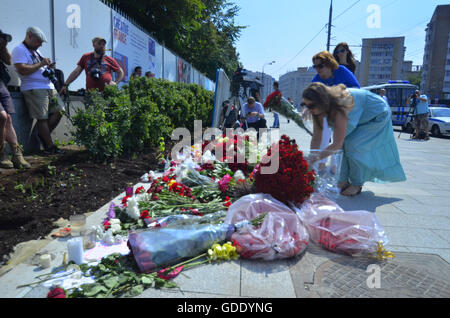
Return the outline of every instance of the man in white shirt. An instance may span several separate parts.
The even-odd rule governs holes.
[[[380,92],[380,94],[379,94],[385,101],[389,106],[389,102],[386,96],[386,91],[385,89],[381,89]]]
[[[60,121],[64,108],[64,104],[49,77],[44,76],[42,72],[54,69],[55,63],[48,58],[44,58],[38,49],[47,40],[43,32],[38,27],[29,27],[27,30],[25,40],[12,51],[12,61],[21,79],[21,90],[31,118],[37,119],[38,136],[44,147],[44,154],[59,154],[64,153],[55,146],[51,137],[51,132],[56,128]]]

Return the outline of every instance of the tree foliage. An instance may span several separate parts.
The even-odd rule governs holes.
[[[151,35],[159,42],[190,63],[201,72],[206,74],[210,78],[214,80],[217,68],[223,68],[230,76],[238,66],[238,54],[234,46],[235,42],[239,39],[241,32],[245,27],[235,25],[234,19],[239,11],[239,7],[226,0],[139,0],[132,1],[125,0],[106,0],[115,5],[141,25]]]

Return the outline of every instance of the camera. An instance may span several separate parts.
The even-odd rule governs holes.
[[[99,80],[101,76],[102,72],[98,67],[96,67],[92,68],[89,72],[89,75],[95,79],[95,80]]]
[[[45,68],[43,72],[42,71],[42,75],[50,80],[55,86],[56,88],[58,85],[58,80],[56,76],[56,74],[54,70],[49,68]]]

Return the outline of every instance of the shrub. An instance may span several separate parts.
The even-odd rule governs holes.
[[[213,105],[213,93],[196,84],[173,83],[160,79],[150,79],[145,77],[134,80],[120,89],[116,87],[106,87],[103,95],[95,91],[87,93],[86,110],[79,110],[73,119],[75,130],[74,135],[76,143],[84,146],[96,157],[101,159],[140,152],[145,148],[158,145],[160,138],[168,139],[174,128],[185,127],[192,131],[194,127],[194,120],[202,120],[204,125],[211,120]]]

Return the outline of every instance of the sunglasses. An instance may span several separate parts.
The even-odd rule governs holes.
[[[307,109],[312,109],[316,107],[316,105],[312,104],[308,105],[304,103],[301,103],[301,106],[304,107],[309,108]]]
[[[317,71],[317,69],[321,69],[326,66],[325,65],[324,63],[320,63],[322,64],[314,65],[313,66]]]
[[[346,49],[342,48],[344,49],[337,50],[336,53],[342,53],[346,52]]]

